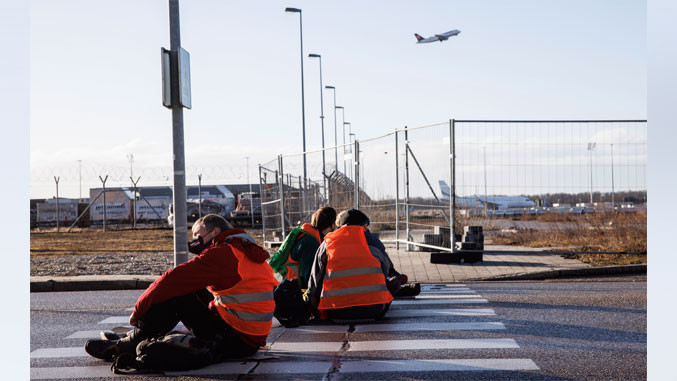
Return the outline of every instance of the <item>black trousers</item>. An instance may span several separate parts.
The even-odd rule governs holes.
[[[244,342],[236,331],[231,327],[215,312],[208,308],[208,302],[213,298],[207,289],[173,298],[161,303],[153,305],[149,310],[137,323],[137,327],[134,331],[135,339],[141,340],[160,337],[170,332],[180,320],[197,338],[216,341],[218,354],[223,358],[237,358],[251,356],[257,352],[258,347],[252,347]]]

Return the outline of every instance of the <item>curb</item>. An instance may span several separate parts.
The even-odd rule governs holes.
[[[497,281],[520,280],[536,280],[564,278],[583,276],[613,275],[624,274],[647,274],[647,264],[638,264],[636,265],[604,266],[598,267],[590,267],[571,269],[564,269],[543,271],[526,273],[510,274],[491,277],[467,279],[463,281]]]
[[[87,275],[85,276],[70,276],[64,277],[34,276],[30,278],[30,292],[50,292],[73,291],[91,291],[114,290],[146,289],[158,276],[150,275]]]

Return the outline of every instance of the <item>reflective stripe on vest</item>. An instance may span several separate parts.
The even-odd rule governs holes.
[[[214,297],[216,309],[223,320],[237,331],[252,335],[266,335],[270,333],[275,306],[273,291],[278,284],[274,277],[272,269],[268,263],[256,263],[247,258],[246,254],[233,244],[226,246],[231,249],[233,254],[238,260],[238,273],[241,279],[236,285],[226,290],[216,290],[209,288]]]
[[[272,290],[271,292],[264,292],[244,294],[230,295],[219,295],[215,297],[216,301],[224,305],[231,303],[245,303],[272,300],[274,299]]]
[[[344,277],[360,275],[369,274],[382,274],[382,271],[380,267],[362,267],[358,268],[329,272],[325,275],[324,279],[335,279]]]
[[[345,226],[325,236],[325,241],[327,252],[327,268],[323,283],[318,310],[344,308],[365,305],[385,304],[393,300],[392,296],[386,287],[385,278],[380,266],[380,262],[371,254],[365,238],[365,228],[360,226]]]
[[[369,292],[388,291],[386,285],[377,284],[375,285],[359,286],[355,287],[345,288],[333,290],[323,290],[321,293],[321,297],[333,297],[338,296],[359,294]]]

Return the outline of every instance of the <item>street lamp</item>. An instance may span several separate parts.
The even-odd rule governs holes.
[[[303,168],[304,186],[306,186],[307,177],[306,154],[305,120],[304,82],[303,67],[303,48],[302,25],[302,10],[297,8],[289,8],[285,8],[285,12],[292,13],[298,13],[300,22],[300,30],[301,70],[301,82],[302,104],[302,124],[303,146]]]
[[[346,172],[345,157],[345,152],[346,154],[345,147],[345,118],[344,107],[342,106],[335,106],[335,109],[341,109],[342,111],[342,123],[343,129],[342,127],[343,135],[342,143],[343,145],[343,152],[344,156],[342,161],[344,162],[344,176]]]
[[[320,118],[321,120],[322,138],[322,171],[325,199],[327,199],[326,171],[325,156],[325,140],[324,121],[323,93],[322,76],[322,72],[321,55],[317,54],[309,54],[309,58],[319,58],[320,88],[321,112]]]
[[[334,111],[335,137],[334,141],[335,143],[335,171],[338,172],[338,163],[337,148],[336,148],[338,144],[337,141],[337,132],[336,111],[336,90],[334,86],[325,86],[325,89],[329,89],[333,90],[334,102]]]
[[[351,132],[349,132],[349,138],[350,152],[352,155],[352,148],[354,144],[353,144],[355,140],[355,134]],[[353,173],[353,168],[355,164],[353,163],[350,167],[350,177],[354,182]],[[351,124],[349,123],[348,123],[349,125]]]
[[[597,143],[593,142],[589,142],[591,143],[588,143],[587,150],[589,151],[590,173],[590,203],[592,207],[593,201],[593,183],[592,162],[592,152],[595,148]]]

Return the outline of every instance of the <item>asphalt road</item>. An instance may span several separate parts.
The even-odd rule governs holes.
[[[273,360],[223,363],[201,375],[196,371],[181,375],[183,379],[387,379],[489,380],[506,379],[550,379],[554,380],[609,379],[635,380],[646,379],[646,277],[614,277],[587,280],[475,283],[437,287],[427,286],[423,294],[434,299],[418,299],[392,305],[389,318],[374,325],[332,327],[312,325],[303,330],[274,328],[268,340],[273,346],[268,353],[277,357]],[[81,354],[86,337],[99,330],[110,329],[123,323],[99,323],[106,319],[125,316],[142,291],[106,291],[102,292],[31,293],[31,378],[60,379],[70,376],[92,379],[113,377],[106,363]],[[134,380],[158,380],[158,377],[133,376]]]

